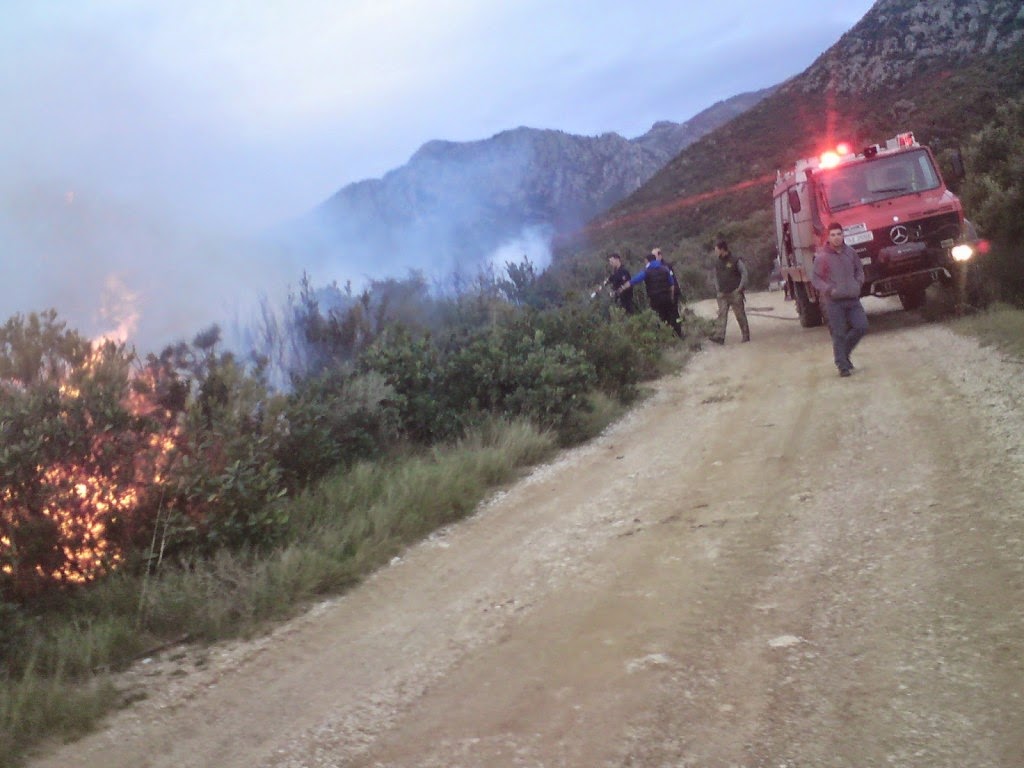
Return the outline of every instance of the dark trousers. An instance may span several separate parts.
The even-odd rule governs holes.
[[[658,315],[662,320],[671,326],[676,334],[681,338],[683,337],[679,313],[678,304],[670,298],[663,301],[651,301],[651,307]]]

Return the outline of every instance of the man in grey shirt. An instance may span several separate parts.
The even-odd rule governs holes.
[[[859,298],[864,281],[863,267],[857,254],[844,240],[842,225],[837,222],[829,224],[827,241],[817,252],[814,259],[812,281],[822,300],[831,332],[835,364],[841,377],[850,376],[854,367],[850,359],[851,353],[868,329],[867,317]]]

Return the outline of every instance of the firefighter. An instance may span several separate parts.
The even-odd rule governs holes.
[[[628,314],[632,315],[635,311],[633,300],[633,290],[630,284],[631,274],[622,264],[621,258],[618,253],[612,252],[607,258],[611,272],[606,282],[620,307]]]
[[[849,377],[854,369],[850,355],[868,329],[867,317],[860,300],[861,289],[864,282],[864,271],[859,257],[852,247],[845,243],[842,224],[833,221],[828,228],[827,241],[817,252],[814,259],[812,281],[823,300],[823,305],[829,322],[834,354],[834,361],[841,377]]]
[[[629,283],[618,290],[618,295],[640,282],[644,282],[650,306],[663,321],[667,323],[681,339],[683,335],[677,302],[678,288],[673,271],[661,261],[661,248],[655,248],[646,256],[647,262],[645,267],[630,279]]]
[[[735,315],[742,334],[742,342],[750,342],[749,326],[745,310],[745,289],[748,278],[748,272],[743,260],[732,254],[726,241],[720,239],[715,247],[717,259],[715,265],[714,279],[718,305],[718,313],[715,333],[710,340],[721,345],[725,343],[727,322],[730,307]]]

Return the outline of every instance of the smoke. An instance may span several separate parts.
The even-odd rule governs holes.
[[[487,262],[496,273],[501,274],[505,272],[507,263],[518,264],[526,258],[532,264],[537,272],[544,271],[551,263],[551,245],[555,233],[553,227],[548,225],[528,226],[516,237],[499,246],[488,258]]]
[[[21,178],[17,184],[5,183],[0,187],[0,240],[5,254],[0,264],[0,317],[52,309],[72,328],[88,338],[108,338],[131,343],[142,354],[189,336],[211,323],[222,323],[235,312],[264,295],[281,295],[287,283],[302,274],[282,261],[281,255],[266,243],[232,234],[226,229],[209,228],[172,211],[119,199],[96,187],[72,188],[54,183],[29,182]]]

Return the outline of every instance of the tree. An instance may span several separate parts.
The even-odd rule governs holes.
[[[1024,99],[1006,103],[998,109],[995,119],[971,138],[965,150],[965,158],[969,174],[963,185],[963,198],[969,217],[976,223],[980,233],[993,242],[987,268],[990,278],[1004,298],[1019,302],[1024,301],[1024,256],[1021,244],[1024,240],[1024,171]]]

